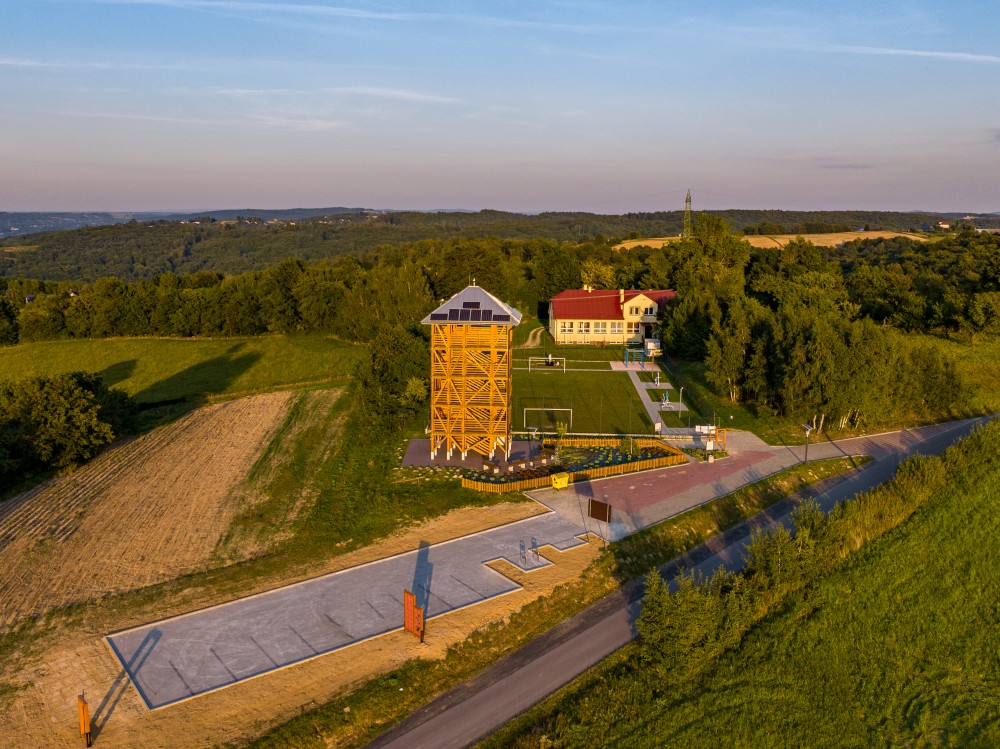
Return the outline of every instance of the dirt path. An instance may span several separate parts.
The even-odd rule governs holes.
[[[541,347],[542,341],[542,337],[545,332],[545,328],[539,327],[534,329],[529,333],[528,337],[524,343],[516,347],[519,349],[536,349]]]
[[[249,738],[329,699],[359,681],[390,670],[415,657],[442,658],[450,645],[460,642],[481,627],[505,617],[560,584],[577,578],[601,550],[598,543],[589,543],[565,552],[542,550],[555,564],[527,573],[501,560],[494,567],[525,587],[521,590],[428,621],[427,643],[422,645],[408,633],[396,632],[157,711],[148,711],[126,679],[121,678],[121,668],[101,637],[108,632],[69,630],[50,636],[42,646],[43,652],[18,676],[28,686],[14,694],[6,708],[7,728],[0,732],[0,747],[73,746],[77,740],[74,709],[76,694],[86,688],[92,716],[100,731],[95,745],[158,749],[206,747]],[[317,572],[341,569],[418,547],[423,540],[434,543],[544,512],[536,503],[521,502],[455,510],[437,519],[404,530],[376,544],[330,560]],[[366,715],[353,714],[344,718],[357,723],[359,732],[368,724]],[[170,615],[188,607],[158,606],[157,614]]]
[[[204,567],[238,507],[230,498],[275,430],[281,425],[293,393],[273,393],[207,406],[171,424],[111,449],[69,476],[59,477],[11,501],[0,520],[0,626],[62,605],[95,599],[111,593],[135,589],[177,577]]]

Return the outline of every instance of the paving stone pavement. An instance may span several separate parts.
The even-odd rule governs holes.
[[[551,564],[536,550],[547,545],[563,550],[579,545],[582,528],[552,512],[486,531],[327,575],[240,600],[111,635],[106,639],[148,708],[156,709],[283,667],[306,660],[402,627],[404,589],[412,590],[429,618],[520,589],[516,583],[484,564],[501,558],[527,571]]]

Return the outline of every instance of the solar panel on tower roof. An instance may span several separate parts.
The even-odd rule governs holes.
[[[480,309],[480,302],[476,301],[471,302],[467,301],[463,303],[463,308],[468,309]]]
[[[432,313],[429,318],[433,321],[444,320],[448,320],[449,316],[445,313]]]

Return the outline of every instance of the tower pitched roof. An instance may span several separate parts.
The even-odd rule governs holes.
[[[422,320],[422,324],[477,325],[488,324],[514,327],[521,322],[522,314],[517,310],[501,301],[477,285],[470,285],[447,300]]]

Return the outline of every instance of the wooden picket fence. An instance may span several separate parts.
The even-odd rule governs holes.
[[[625,442],[630,442],[637,448],[657,447],[681,456],[681,451],[657,438],[651,437],[624,437],[620,438],[610,437],[564,437],[561,444],[567,447],[620,447]],[[546,445],[550,444],[554,445],[554,442],[545,442]]]
[[[583,481],[687,463],[687,459],[679,450],[676,454],[615,465],[569,472],[569,483]],[[462,487],[488,493],[502,493],[523,491],[552,486],[552,475],[514,481],[496,482],[482,481],[462,477],[461,482]],[[670,448],[657,440],[648,440],[657,446]],[[588,446],[615,446],[621,443],[612,441],[611,445],[585,445]]]

